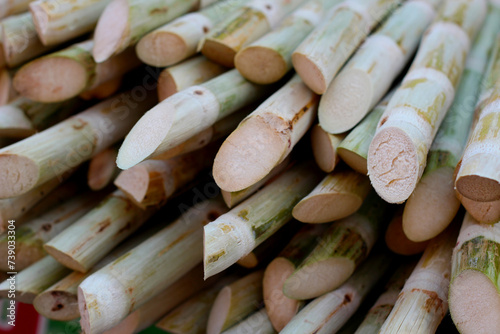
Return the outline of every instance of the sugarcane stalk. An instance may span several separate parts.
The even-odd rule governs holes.
[[[160,74],[158,81],[158,98],[160,102],[171,96],[189,87],[203,83],[223,73],[228,69],[207,59],[203,56],[198,56],[181,63],[164,69]]]
[[[3,46],[3,57],[6,65],[12,68],[20,65],[54,48],[56,46],[44,46],[40,40],[35,27],[31,13],[28,12],[17,15],[10,16],[0,21],[1,30],[1,34],[0,34]]]
[[[140,117],[154,102],[152,94],[142,96],[134,102],[126,99],[130,99],[130,94],[123,93],[96,105],[48,129],[0,150],[0,182],[3,186],[0,190],[0,198],[19,196],[55,177],[62,175],[72,168],[77,166],[116,142],[123,137]]]
[[[116,164],[116,159],[118,152],[118,146],[114,146],[106,149],[96,155],[90,160],[87,175],[87,182],[90,189],[96,191],[100,190],[104,188],[110,184],[119,174],[119,170]]]
[[[82,105],[81,101],[74,99],[68,101],[48,104],[33,101],[23,97],[18,97],[0,108],[0,134],[2,137],[19,138],[26,138],[38,131],[42,131],[69,117],[72,114]]]
[[[224,0],[216,3],[197,12],[184,15],[142,37],[136,47],[136,52],[141,61],[152,66],[161,67],[167,66],[175,64],[196,54],[198,45],[200,41],[215,25],[226,17],[242,7],[249,1],[245,0]]]
[[[342,66],[375,26],[387,13],[400,2],[396,0],[386,0],[382,1],[370,0],[347,1],[334,8],[325,18],[323,22],[299,45],[292,55],[292,62],[295,69],[309,88],[318,94],[323,94],[335,76]]]
[[[403,219],[401,210],[395,214],[386,230],[385,235],[385,242],[388,248],[393,252],[400,255],[406,255],[406,256],[418,254],[423,252],[426,248],[429,242],[428,240],[424,241],[416,242],[409,239],[406,235],[403,230]]]
[[[436,10],[440,3],[435,1],[434,5],[425,1],[409,1],[394,11],[383,25],[375,33],[368,37],[353,57],[338,74],[328,87],[321,99],[318,111],[319,121],[323,129],[329,133],[338,134],[351,129],[371,110],[388,91],[392,83],[412,57],[420,42],[421,37],[436,15]]]
[[[121,52],[129,46],[133,45],[144,35],[154,29],[159,27],[176,18],[200,6],[200,0],[131,0],[113,0],[108,4],[99,18],[95,31],[94,37],[95,43],[93,51],[93,56],[96,62],[100,63]]]
[[[89,196],[89,193],[85,193],[66,202],[27,222],[16,228],[16,270],[22,270],[45,256],[46,254],[43,248],[43,244],[51,239],[81,217],[93,207],[98,202],[100,195]],[[0,270],[9,271],[8,264],[8,235],[5,235],[0,238]]]
[[[121,88],[122,84],[123,77],[122,76],[116,77],[102,83],[79,94],[79,97],[84,100],[88,100],[99,99],[97,100],[105,99],[115,94]]]
[[[281,331],[296,314],[303,303],[298,300],[286,297],[283,293],[283,285],[286,280],[314,248],[322,233],[327,229],[327,225],[322,224],[316,225],[305,225],[292,239],[277,257],[266,267],[263,280],[263,292],[265,307],[268,315],[273,326],[277,331]]]
[[[417,262],[411,262],[400,265],[396,271],[391,277],[387,283],[384,291],[378,298],[366,315],[363,321],[356,330],[354,334],[369,334],[378,333],[392,310],[404,285],[414,269]]]
[[[262,293],[262,287],[263,271],[256,271],[242,278],[231,284],[226,286],[220,291],[215,299],[208,318],[206,334],[218,334],[226,330],[236,324],[240,320],[258,310],[263,298]]]
[[[265,309],[263,307],[262,309],[254,313],[234,326],[227,330],[222,333],[225,334],[239,334],[243,333],[266,334],[272,334],[276,333],[270,321]]]
[[[281,0],[277,1],[259,0],[251,0],[244,6],[225,18],[213,27],[200,43],[200,50],[206,57],[227,67],[234,67],[234,59],[239,50],[258,39],[277,26],[281,20],[299,6],[303,0]]]
[[[69,274],[70,270],[62,265],[50,256],[47,256],[33,264],[16,275],[8,274],[10,277],[5,281],[0,284],[0,298],[6,298],[10,295],[14,294],[13,299],[20,302],[32,304],[35,297],[47,288],[65,276]],[[14,293],[10,293],[11,284],[14,284]]]
[[[291,157],[287,157],[286,159],[274,168],[271,171],[267,176],[253,185],[249,187],[242,190],[233,192],[228,192],[221,189],[221,193],[226,204],[230,208],[231,208],[240,203],[252,195],[261,188],[270,182],[271,182],[279,175],[290,166]]]
[[[451,270],[451,260],[453,248],[456,242],[458,231],[458,224],[451,226],[430,242],[420,260],[405,284],[389,316],[382,326],[380,333],[435,333],[438,326],[448,311],[448,303],[447,299]]]
[[[319,24],[330,8],[331,8],[342,1],[312,0],[314,1],[307,1],[283,20],[278,27],[244,48],[237,53],[234,61],[235,66],[242,75],[249,80],[261,84],[268,84],[279,81],[292,67],[292,53],[297,47],[313,30]]]
[[[341,143],[345,138],[344,134],[337,135],[333,135],[323,130],[319,124],[317,124],[312,128],[311,133],[311,144],[314,157],[317,164],[323,171],[328,173],[332,172],[340,160],[338,152],[338,148]]]
[[[14,89],[12,82],[12,79],[13,73],[5,68],[0,68],[0,106],[7,104],[7,103],[15,98],[17,94]]]
[[[187,211],[177,220],[129,252],[87,278],[79,287],[78,296],[82,328],[88,333],[101,332],[115,326],[131,312],[137,309],[155,295],[157,291],[166,288],[201,261],[203,257],[202,250],[202,226],[226,210],[221,200],[211,200],[199,204]]]
[[[308,89],[297,74],[291,80],[262,104],[242,121],[238,127],[223,143],[214,161],[213,172],[214,178],[219,187],[226,191],[239,191],[249,187],[261,180],[286,158],[293,148],[315,121],[318,100],[318,96]]]
[[[218,219],[204,227],[204,257],[205,277],[209,277],[227,268],[249,253],[285,224],[292,218],[292,210],[296,203],[310,191],[319,180],[320,174],[314,170],[313,164],[309,162],[295,166],[279,176],[277,179]]]
[[[406,75],[401,86],[397,89],[381,119],[369,149],[368,160],[368,171],[372,184],[381,197],[391,203],[401,203],[411,195],[422,175],[427,162],[427,155],[437,131],[453,101],[458,83],[465,65],[466,57],[469,52],[471,42],[482,25],[486,14],[486,0],[461,0],[457,1],[445,0],[437,19],[427,31],[409,71]]]
[[[30,3],[29,8],[32,14],[38,35],[44,45],[57,45],[92,31],[96,25],[98,18],[111,0],[78,0],[74,1],[64,0],[37,0]]]
[[[75,44],[67,48],[37,59],[21,67],[14,78],[14,86],[20,94],[33,100],[46,103],[63,101],[76,96],[103,83],[115,78],[120,78],[127,72],[141,64],[135,55],[134,50],[130,48],[102,63],[97,64],[92,57],[93,39],[87,41]]]
[[[303,300],[318,297],[339,287],[348,279],[359,265],[370,253],[386,223],[389,206],[372,191],[358,212],[331,225],[327,231],[323,234],[315,247],[301,263],[285,282],[283,286],[283,292],[288,298]]]
[[[499,274],[499,262],[500,224],[488,225],[479,224],[471,215],[466,213],[452,257],[452,268],[450,289],[448,298],[451,316],[460,333],[494,332],[500,325],[499,319],[495,316],[500,306],[498,278]]]
[[[305,197],[295,206],[292,212],[295,219],[305,223],[325,223],[344,218],[356,212],[361,206],[363,202],[370,192],[371,187],[367,176],[350,170],[341,170],[328,175]]]
[[[173,148],[195,135],[208,128],[218,121],[241,108],[257,101],[268,93],[269,88],[255,85],[244,79],[235,69],[221,75],[203,84],[190,87],[166,99],[147,112],[136,124],[126,137],[117,157],[117,165],[122,169],[127,169],[148,158],[153,157]]]
[[[120,191],[118,190],[108,196],[103,200],[93,209],[44,245],[45,251],[69,268],[83,273],[87,272],[112,249],[128,236],[130,235],[148,220],[156,210],[156,208],[152,208],[146,211],[137,206]]]
[[[369,291],[387,270],[391,262],[391,257],[387,254],[377,254],[370,257],[354,274],[350,279],[337,289],[315,299],[307,305],[296,315],[280,333],[285,334],[297,333],[306,334],[319,334],[334,333],[340,329],[355,312]]]
[[[480,202],[469,199],[463,196],[457,192],[456,194],[461,203],[469,214],[475,219],[479,222],[485,224],[494,224],[500,221],[500,200],[491,202]]]
[[[0,3],[0,18],[6,17],[9,16],[27,11],[29,7],[29,3],[33,0],[1,0]]]
[[[458,211],[461,202],[456,197],[453,185],[455,177],[454,171],[459,161],[465,145],[474,113],[474,108],[478,99],[481,81],[488,64],[488,55],[497,53],[500,46],[500,39],[498,39],[495,47],[495,39],[500,29],[500,7],[491,5],[483,27],[476,40],[470,52],[456,97],[437,133],[429,152],[427,165],[420,181],[406,203],[403,218],[403,229],[408,238],[414,241],[422,241],[430,239],[436,236],[446,228]]]

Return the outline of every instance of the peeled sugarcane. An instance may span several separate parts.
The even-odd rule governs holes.
[[[459,331],[464,334],[473,333],[495,333],[500,327],[500,320],[497,316],[500,309],[500,302],[498,280],[499,270],[498,261],[500,250],[500,224],[486,225],[479,224],[471,215],[466,214],[452,257],[452,268],[450,289],[448,298],[451,316]]]
[[[13,290],[15,295],[13,299],[20,302],[31,304],[36,296],[54,283],[70,273],[70,269],[66,268],[50,256],[47,256],[36,262],[21,272],[12,276],[9,273],[9,278],[0,284],[0,298],[6,298],[11,294],[10,290],[12,289],[11,284],[14,285]]]
[[[256,271],[223,288],[218,294],[214,302],[209,315],[207,325],[207,334],[218,334],[233,326],[240,320],[252,313],[258,310],[262,301],[262,287],[263,271]]]
[[[156,208],[152,208],[146,211],[138,207],[119,190],[117,190],[109,195],[93,209],[44,245],[45,251],[69,268],[83,273],[87,272],[112,249],[141,226],[156,212]]]
[[[500,4],[497,6],[491,5],[484,25],[470,52],[456,97],[437,133],[428,155],[426,167],[420,181],[406,203],[403,215],[403,230],[409,239],[417,242],[431,239],[443,231],[450,223],[460,207],[460,202],[456,196],[453,184],[455,179],[454,172],[465,145],[474,113],[474,109],[479,93],[481,80],[484,72],[497,35],[500,30]],[[498,39],[496,49],[500,48],[500,39]],[[487,163],[491,164],[492,160],[488,158]]]
[[[57,45],[92,31],[96,24],[99,17],[111,0],[37,0],[30,3],[29,7],[39,36],[44,45]]]
[[[320,124],[325,131],[335,134],[341,133],[351,129],[371,110],[388,91],[393,81],[403,69],[414,53],[426,28],[430,25],[436,14],[435,10],[441,4],[442,0],[422,1],[409,1],[394,11],[380,29],[370,36],[366,40],[352,58],[344,67],[328,87],[321,99],[318,114]]]
[[[350,170],[341,170],[328,175],[314,188],[312,192],[302,199],[294,208],[292,213],[295,219],[305,223],[325,223],[344,218],[356,212],[361,206],[363,202],[370,192],[371,188],[369,180],[367,176]]]
[[[202,227],[206,222],[223,213],[226,209],[221,200],[211,200],[199,204],[188,210],[177,220],[120,258],[88,277],[79,287],[78,296],[82,327],[86,333],[102,332],[115,326],[131,312],[135,310],[154,296],[157,291],[167,287],[201,261],[203,257],[202,241],[203,237]]]
[[[99,18],[95,29],[94,38],[95,43],[93,51],[93,56],[96,62],[100,63],[121,52],[130,46],[135,44],[139,39],[152,30],[204,4],[200,0],[114,0],[108,4]]]
[[[224,278],[209,288],[202,291],[184,302],[169,313],[156,324],[157,327],[165,331],[175,334],[201,334],[206,333],[206,329],[210,311],[216,298],[222,287],[233,282],[234,278],[230,277],[228,278]]]
[[[425,241],[416,242],[409,239],[406,235],[403,230],[403,220],[402,213],[400,210],[393,218],[389,224],[385,233],[385,242],[388,248],[393,252],[397,254],[404,255],[413,255],[421,253],[425,250],[429,242]]]
[[[293,167],[282,174],[274,181],[218,219],[205,226],[204,231],[204,265],[206,278],[222,271],[230,266],[249,253],[278,230],[292,218],[292,210],[296,203],[308,193],[320,179],[321,175],[314,167],[313,163],[307,162]]]
[[[329,9],[341,2],[341,0],[315,0],[311,1],[307,1],[282,21],[279,26],[261,38],[240,50],[236,55],[234,60],[235,66],[242,75],[249,80],[261,84],[268,84],[279,81],[292,67],[292,53],[301,42],[312,32],[315,27],[319,25],[324,16]]]
[[[264,334],[272,334],[276,333],[270,321],[265,309],[264,308],[248,316],[248,317],[229,329],[223,332],[223,334],[239,334],[243,333]]]
[[[458,83],[463,70],[471,42],[483,23],[486,12],[486,0],[445,0],[437,19],[427,31],[413,62],[400,87],[396,90],[379,123],[377,131],[370,146],[368,156],[368,172],[373,186],[381,197],[391,203],[400,203],[406,200],[414,190],[422,175],[426,165],[428,151],[439,127],[453,101]]]
[[[349,133],[337,148],[337,152],[341,159],[353,169],[364,175],[368,175],[367,161],[369,146],[375,134],[378,122],[386,109],[393,92],[393,90],[353,129]]]
[[[89,196],[89,193],[84,193],[57,206],[38,217],[36,217],[16,228],[16,270],[22,270],[45,256],[43,245],[85,214],[98,202],[100,196]],[[0,238],[0,270],[6,271],[10,271],[8,267],[8,249],[9,239],[7,234]]]
[[[249,187],[261,180],[286,158],[300,139],[312,125],[315,120],[318,100],[318,96],[309,89],[296,74],[291,80],[263,103],[242,121],[236,130],[225,140],[215,158],[213,169],[214,178],[219,187],[226,191],[239,191]]]
[[[116,159],[118,152],[118,147],[114,146],[106,149],[94,156],[90,161],[87,175],[87,179],[88,185],[90,189],[95,191],[103,189],[107,186],[118,176],[119,170],[116,164]]]
[[[295,235],[289,243],[282,251],[267,267],[264,273],[263,284],[263,292],[265,307],[273,326],[277,331],[281,331],[295,315],[303,303],[298,300],[286,297],[283,293],[283,285],[286,280],[314,248],[327,227],[324,223],[319,225],[306,225]]]
[[[339,156],[337,151],[340,144],[346,136],[342,135],[333,135],[328,133],[321,128],[319,124],[312,128],[311,135],[311,144],[315,160],[317,164],[323,171],[328,173],[332,172],[340,160]]]
[[[315,247],[301,263],[285,282],[283,286],[283,293],[290,298],[303,300],[317,297],[337,288],[348,279],[363,260],[368,256],[385,225],[389,211],[389,206],[372,191],[361,207],[355,214],[336,222],[323,234]]]
[[[142,37],[136,47],[136,51],[138,56],[143,62],[152,66],[161,67],[167,66],[175,64],[196,54],[198,45],[201,39],[219,22],[243,6],[249,1],[247,0],[222,0],[197,12],[184,15]]]
[[[33,0],[0,0],[0,18],[6,17],[9,16],[27,11],[29,7],[29,3]]]
[[[128,196],[135,204],[143,209],[156,206],[162,206],[176,192],[187,186],[203,170],[211,166],[218,146],[218,145],[207,148],[167,160],[147,160],[125,171],[122,171],[115,181],[114,184]]]
[[[123,93],[100,103],[48,129],[0,150],[0,182],[2,186],[0,190],[0,198],[12,197],[21,195],[49,180],[60,175],[77,166],[113,144],[124,136],[141,116],[154,102],[152,94],[144,95],[131,102],[129,93]]]
[[[405,284],[392,311],[380,330],[381,334],[390,333],[435,333],[438,326],[448,311],[448,289],[450,281],[452,252],[456,242],[458,233],[458,223],[449,227],[430,242],[420,260]]]
[[[293,66],[309,88],[319,95],[326,92],[327,88],[334,78],[338,71],[378,22],[382,20],[386,14],[400,2],[396,0],[379,1],[375,0],[361,0],[359,1],[347,1],[337,6],[326,16],[324,20],[297,48],[293,53],[292,58]]]
[[[117,165],[122,169],[127,169],[146,159],[159,155],[169,150],[205,130],[217,122],[241,108],[257,101],[268,94],[270,87],[264,87],[253,84],[244,79],[235,69],[217,77],[203,84],[190,87],[166,99],[147,112],[134,126],[125,139],[120,149],[117,159]]]
[[[257,191],[262,187],[271,182],[291,165],[290,162],[291,160],[289,156],[286,159],[274,168],[271,171],[267,176],[253,185],[249,187],[239,191],[231,192],[221,190],[221,193],[226,204],[229,208],[233,207],[249,197]]]
[[[67,48],[37,59],[21,67],[17,72],[14,78],[14,86],[21,95],[36,101],[48,103],[64,101],[110,80],[121,76],[132,69],[140,65],[140,61],[136,57],[133,49],[126,50],[105,62],[98,64],[93,60],[91,53],[94,41],[89,40],[84,42],[75,44]]]
[[[280,21],[304,1],[302,0],[280,0],[276,1],[262,0],[251,0],[243,7],[234,12],[214,26],[200,43],[201,52],[208,58],[218,63],[228,67],[234,67],[234,59],[239,50],[258,39],[277,26]]]
[[[409,262],[399,266],[399,267],[391,277],[385,286],[385,290],[379,297],[370,309],[362,322],[357,329],[354,334],[369,334],[378,333],[392,310],[404,285],[414,269],[416,264],[415,262]]]
[[[299,333],[304,334],[321,334],[334,333],[340,329],[355,312],[369,291],[378,281],[387,270],[391,263],[391,257],[384,253],[370,256],[365,262],[344,284],[337,289],[315,299],[307,305],[296,315],[280,333],[285,334]]]
[[[76,111],[82,104],[80,100],[76,99],[69,100],[64,102],[52,103],[47,104],[33,101],[23,97],[18,97],[10,103],[0,107],[0,136],[4,137],[19,138],[25,138],[30,136],[38,131],[42,131],[67,118]]]
[[[203,56],[198,56],[185,61],[177,65],[166,68],[161,73],[158,80],[158,86],[157,88],[159,101],[162,101],[171,96],[189,87],[203,83],[223,73],[228,69],[207,59]]]
[[[54,48],[56,46],[44,46],[40,40],[35,27],[31,13],[27,12],[22,14],[7,17],[1,21],[0,20],[1,34],[0,34],[3,46],[3,54],[5,62],[9,67],[16,67]]]

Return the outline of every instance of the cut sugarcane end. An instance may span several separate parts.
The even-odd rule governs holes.
[[[354,152],[341,147],[339,147],[338,149],[337,147],[337,152],[341,159],[350,167],[354,170],[364,175],[368,175],[367,163],[367,159]]]
[[[171,32],[158,31],[145,36],[140,40],[136,47],[136,52],[139,59],[150,66],[163,67],[175,64],[171,59],[178,59],[179,61],[185,58],[188,47],[183,39],[179,35],[170,33]]]
[[[485,177],[478,175],[467,175],[458,178],[456,182],[457,191],[461,193],[461,195],[473,200],[483,202],[490,202],[495,201],[500,199],[500,184],[497,180]]]
[[[388,248],[393,252],[397,254],[402,255],[408,256],[418,254],[423,252],[428,245],[428,241],[420,242],[414,242],[409,239],[404,233],[402,225],[402,216],[396,216],[390,223],[386,231],[385,236],[385,241]]]
[[[376,134],[370,146],[368,157],[368,173],[371,182],[376,191],[381,198],[390,203],[402,203],[409,197],[415,188],[418,181],[419,165],[417,153],[413,143],[406,133],[400,129],[391,127],[383,129]],[[384,120],[381,120],[382,125]]]
[[[230,310],[231,304],[231,288],[226,286],[220,291],[215,300],[212,307],[207,325],[207,334],[218,334],[222,332],[227,316]]]
[[[139,205],[143,200],[147,193],[148,188],[149,184],[149,174],[148,169],[141,165],[138,165],[131,169],[121,172],[114,182],[115,186],[125,193],[133,202]]]
[[[129,21],[129,8],[127,0],[113,0],[105,9],[101,15],[95,29],[94,38],[93,58],[98,63],[104,62],[112,56],[119,48],[124,35],[127,33]]]
[[[167,71],[162,71],[162,72],[159,77],[158,82],[158,90],[157,88],[159,102],[160,102],[173,95],[179,91],[177,84],[171,74]]]
[[[453,187],[453,169],[449,168],[439,168],[424,176],[420,181],[414,191],[406,203],[403,213],[403,230],[405,234],[411,241],[418,242],[425,241],[433,238],[442,232],[451,222],[455,216],[460,206],[460,202],[456,197]]]
[[[335,167],[338,162],[337,154],[334,148],[332,147],[330,139],[328,134],[318,126],[314,126],[311,132],[311,143],[313,150],[313,154],[316,162],[319,167],[324,171],[329,173],[329,172],[333,171]]]
[[[77,62],[71,59],[62,57],[49,57],[34,61],[22,67],[16,74],[14,78],[13,84],[16,90],[22,95],[32,100],[46,103],[57,102],[65,100],[69,97],[76,96],[86,88],[89,74],[84,66]]]
[[[300,53],[293,53],[292,58],[292,62],[294,67],[296,71],[307,86],[317,94],[324,94],[327,88],[328,82],[327,84],[326,79],[319,68],[305,55]]]
[[[354,69],[349,69],[341,73],[332,83],[322,97],[319,105],[318,114],[319,122],[322,128],[329,133],[336,134],[342,133],[351,129],[367,114],[370,108],[370,103],[373,97],[373,89],[369,75],[366,72]]]
[[[460,332],[465,334],[472,333],[496,333],[500,327],[500,317],[498,317],[500,310],[500,296],[498,291],[488,277],[480,272],[473,270],[466,270],[456,277],[453,281],[450,287],[449,302],[451,315],[453,319],[460,320],[455,322]]]
[[[245,268],[255,268],[259,263],[257,256],[252,252],[247,255],[241,258],[237,261],[237,264]]]
[[[45,243],[44,248],[46,252],[60,263],[68,268],[82,273],[86,273],[89,269],[84,266],[69,255],[50,245],[46,244]]]
[[[30,158],[13,154],[2,154],[0,157],[0,183],[3,187],[0,187],[0,198],[7,198],[19,196],[34,188],[38,182],[40,170],[38,165]]]
[[[76,294],[74,294],[63,291],[45,291],[38,295],[35,299],[33,303],[38,312],[42,314],[47,318],[59,321],[70,321],[76,319],[74,312],[66,307],[64,305],[75,305],[78,303]],[[44,310],[41,312],[37,310]]]
[[[318,297],[326,293],[335,289],[341,285],[351,276],[355,269],[355,263],[349,259],[343,258],[334,258],[314,263],[300,269],[286,280],[283,289],[284,295],[290,298],[300,300],[304,300]]]
[[[279,81],[288,71],[288,67],[286,62],[283,58],[277,51],[270,48],[259,46],[249,46],[238,53],[235,58],[235,65],[239,72],[247,79],[258,84],[270,84]]]
[[[364,199],[349,193],[344,193],[326,194],[318,194],[301,200],[294,208],[292,212],[294,218],[304,223],[326,223],[347,217],[359,209]]]
[[[251,186],[266,176],[273,168],[279,164],[282,157],[287,148],[287,143],[285,143],[278,132],[258,117],[251,117],[239,126],[240,127],[231,134],[222,145],[214,161],[213,172],[214,178],[218,186],[225,191],[233,192],[242,190]]]
[[[213,39],[206,39],[203,44],[201,51],[203,55],[214,62],[227,67],[232,68],[234,67],[234,59],[236,55],[237,51],[228,46],[223,43]]]

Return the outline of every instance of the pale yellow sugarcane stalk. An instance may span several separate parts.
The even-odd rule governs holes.
[[[441,234],[430,242],[420,260],[405,284],[392,311],[380,330],[381,334],[394,333],[434,333],[448,310],[448,287],[450,282],[452,253],[458,233],[458,223],[455,226],[451,226]]]
[[[0,150],[0,182],[2,186],[0,190],[0,198],[18,196],[29,191],[47,181],[62,174],[75,167],[116,142],[124,136],[141,116],[154,102],[154,97],[150,94],[141,95],[141,98],[131,102],[129,93],[123,93],[96,105],[48,129]]]
[[[426,28],[430,25],[436,14],[435,11],[442,1],[431,1],[410,1],[405,3],[391,14],[382,27],[369,37],[328,87],[321,99],[318,114],[320,124],[324,130],[330,133],[338,134],[351,129],[371,110],[388,91],[392,83],[413,55]]]
[[[341,170],[328,175],[317,185],[313,191],[301,200],[294,208],[292,213],[295,219],[305,223],[325,223],[344,218],[352,214],[358,210],[369,193],[371,189],[368,176],[349,170]]]
[[[165,68],[160,74],[158,81],[158,97],[159,101],[162,101],[174,94],[189,87],[203,83],[223,73],[228,69],[209,60],[203,56],[198,56],[173,66]]]
[[[138,56],[143,62],[152,66],[161,67],[175,64],[196,54],[198,45],[201,39],[218,23],[246,4],[249,0],[222,0],[206,8],[201,9],[197,12],[184,15],[142,37],[136,47],[136,51]]]
[[[345,137],[343,134],[339,135],[333,135],[323,130],[319,124],[318,124],[312,128],[311,135],[311,143],[312,149],[316,163],[323,171],[328,173],[332,172],[340,160],[339,155],[337,151],[341,142],[342,142]]]
[[[200,43],[199,49],[208,58],[225,66],[230,67],[234,67],[234,59],[237,52],[247,45],[261,37],[276,27],[281,20],[303,2],[303,0],[280,0],[276,1],[262,0],[250,0],[247,4],[222,20],[210,31]]]
[[[203,257],[202,241],[203,237],[203,225],[223,213],[226,209],[221,199],[202,202],[188,210],[177,220],[129,252],[87,278],[79,287],[78,296],[82,327],[86,333],[99,333],[114,327],[130,313],[138,308],[154,296],[157,291],[167,287],[199,263]]]
[[[25,303],[33,303],[34,298],[48,287],[70,273],[70,269],[66,268],[50,256],[47,256],[36,262],[18,274],[8,274],[9,278],[0,284],[0,298],[7,298],[9,294],[12,294],[11,290],[15,291],[12,299]]]
[[[266,334],[275,334],[276,332],[273,327],[271,322],[264,308],[254,313],[234,326],[227,330],[222,333],[225,334],[239,334],[243,333]]]
[[[318,96],[311,91],[296,74],[290,81],[274,94],[243,120],[235,131],[223,143],[215,159],[213,169],[214,178],[219,187],[226,191],[239,191],[249,187],[261,180],[286,158],[293,148],[315,121],[318,100]]]
[[[240,50],[235,57],[235,66],[241,74],[249,80],[261,84],[269,84],[280,80],[292,67],[292,54],[295,49],[320,22],[329,10],[331,8],[342,1],[337,0],[315,0],[311,1],[305,1],[302,5],[283,20],[279,26],[261,38]]]
[[[452,103],[471,43],[484,22],[487,2],[483,0],[445,0],[437,19],[427,31],[409,71],[405,77],[401,86],[394,94],[379,123],[378,128],[370,147],[368,157],[368,171],[372,184],[381,197],[391,203],[400,203],[406,200],[414,190],[424,171],[428,151],[440,125]]]
[[[0,3],[0,18],[6,17],[9,16],[27,11],[29,7],[29,3],[33,0],[1,0]]]
[[[249,253],[291,219],[293,206],[313,188],[315,183],[319,181],[321,174],[316,171],[312,163],[308,162],[293,167],[281,175],[277,179],[249,198],[204,228],[204,255],[205,277],[209,277],[227,268]]]
[[[500,326],[500,319],[496,316],[500,309],[499,287],[498,282],[499,266],[500,224],[488,225],[479,224],[471,215],[466,214],[456,245],[453,252],[450,290],[448,298],[451,316],[459,331],[464,334],[475,333],[494,333]]]
[[[94,44],[93,40],[87,40],[64,49],[36,59],[21,67],[16,73],[14,80],[14,86],[20,94],[33,100],[46,103],[63,101],[76,96],[85,91],[93,89],[103,83],[116,78],[120,78],[130,70],[140,65],[140,62],[135,55],[134,50],[130,48],[102,63],[98,64],[92,58],[91,51]]]

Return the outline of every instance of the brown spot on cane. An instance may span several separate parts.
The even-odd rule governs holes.
[[[65,307],[61,304],[58,304],[54,306],[51,310],[53,312],[55,312],[60,310],[64,308]]]
[[[111,219],[107,218],[109,219],[107,219],[103,221],[98,224],[99,229],[98,229],[97,233],[99,233],[103,231],[108,227],[111,225]]]
[[[75,130],[79,130],[83,128],[87,125],[87,122],[84,121],[80,119],[77,119],[78,123],[73,124],[72,126]]]
[[[384,117],[380,122],[380,126],[384,125],[386,122],[387,121],[387,117]]]
[[[45,224],[41,226],[42,230],[47,232],[51,230],[52,226],[49,224]]]
[[[199,90],[197,90],[193,92],[197,95],[203,95],[203,92]]]
[[[160,8],[156,8],[151,10],[150,13],[152,15],[161,14],[159,15],[166,14],[168,11],[168,7],[164,7]]]
[[[250,219],[246,216],[248,215],[248,210],[243,210],[238,213],[238,217],[242,218],[243,220],[247,221]]]
[[[204,33],[208,33],[209,32],[209,28],[205,26],[203,26],[203,31]]]

